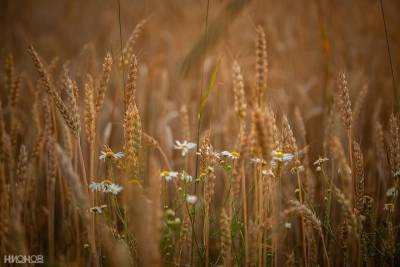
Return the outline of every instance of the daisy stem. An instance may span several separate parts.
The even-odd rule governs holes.
[[[205,70],[203,65],[201,77],[200,93],[199,104],[199,110],[198,117],[196,142],[197,146],[197,152],[200,152],[199,151],[200,135],[201,124],[202,118],[201,107],[203,87],[204,77]],[[206,11],[205,19],[204,40],[204,60],[205,58],[207,48],[208,26],[209,5],[210,1],[208,0],[207,0]],[[193,213],[192,228],[192,241],[191,248],[192,246],[191,259],[191,266],[193,266],[194,257],[193,250],[193,246],[195,241],[197,245],[197,240],[194,239],[196,238],[195,231],[195,222],[196,212],[195,208]],[[195,179],[197,179],[198,175],[199,165],[199,155],[196,153]],[[197,183],[195,180],[194,186],[194,193],[196,196],[197,190]]]
[[[302,240],[303,246],[302,244],[303,250],[303,254],[305,267],[309,266],[308,265],[307,258],[307,246],[305,232],[305,224],[303,215],[300,215],[301,225],[301,232]],[[296,170],[298,184],[299,190],[299,197],[300,203],[303,203],[303,193],[300,175],[299,172],[299,170]]]
[[[196,237],[196,233],[195,233],[193,228],[194,224],[194,219],[195,219],[194,215],[195,211],[194,205],[191,205],[194,207],[190,208],[189,207],[187,201],[185,201],[185,206],[187,210],[187,212],[189,216],[192,226],[192,236]],[[195,243],[193,244],[191,249],[192,251],[192,255],[193,257],[193,248],[195,244],[196,247],[201,261],[203,265],[204,263],[203,255],[202,255],[200,247],[198,243],[197,238],[193,239],[195,240],[192,239],[192,244]],[[194,259],[192,257],[191,261]],[[195,265],[190,265],[193,266]]]
[[[248,240],[248,231],[247,206],[246,186],[246,182],[244,173],[243,173],[241,169],[240,173],[241,177],[242,189],[242,199],[243,211],[244,229],[244,233],[245,253],[245,259],[246,265],[249,261]]]

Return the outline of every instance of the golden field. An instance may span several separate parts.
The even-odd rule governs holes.
[[[393,0],[337,0],[295,1],[245,0],[159,1],[149,0],[27,1],[17,0],[0,2],[0,56],[1,60],[0,95],[0,265],[97,266],[398,266],[400,262],[400,216],[398,195],[400,187],[400,90],[399,85],[400,3]]]

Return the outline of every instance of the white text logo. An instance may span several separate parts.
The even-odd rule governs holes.
[[[11,263],[18,264],[37,264],[44,263],[44,256],[42,255],[5,255],[4,257],[4,261],[5,265],[6,263],[13,264]]]

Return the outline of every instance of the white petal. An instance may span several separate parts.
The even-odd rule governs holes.
[[[191,149],[197,146],[196,145],[195,143],[194,143],[188,143],[188,148]]]
[[[197,196],[193,195],[187,195],[186,199],[188,203],[193,204],[195,204],[197,201]]]
[[[220,153],[224,156],[231,156],[231,153],[228,151],[223,151]]]

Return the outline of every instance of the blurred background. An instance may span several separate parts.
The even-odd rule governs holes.
[[[229,119],[224,113],[230,103],[229,98],[220,98],[226,91],[230,92],[230,72],[232,61],[236,58],[242,66],[246,83],[246,90],[250,92],[254,86],[255,25],[262,25],[266,32],[269,64],[268,95],[278,109],[290,113],[295,106],[299,106],[308,124],[319,124],[324,106],[329,104],[338,71],[343,69],[348,73],[351,93],[354,98],[366,83],[370,88],[366,103],[369,116],[381,98],[384,107],[393,107],[393,86],[380,2],[370,0],[348,1],[344,0],[324,1],[246,1],[242,0],[230,1],[209,1],[209,42],[204,62],[207,71],[216,61],[221,60],[221,69],[216,96],[211,101],[219,101],[220,105],[213,105],[213,118],[217,121]],[[17,67],[27,73],[34,68],[27,58],[26,46],[31,42],[47,62],[57,59],[60,67],[65,61],[85,57],[94,72],[98,72],[105,54],[109,51],[117,58],[120,53],[120,36],[124,44],[137,23],[144,18],[149,19],[135,48],[142,74],[146,73],[146,80],[141,79],[142,87],[139,91],[147,91],[154,96],[163,91],[172,106],[186,104],[191,112],[195,112],[200,84],[201,64],[204,54],[200,51],[200,57],[196,56],[196,46],[201,40],[204,30],[207,1],[136,1],[120,0],[120,13],[118,1],[110,0],[66,1],[27,1],[18,0],[14,1],[1,1],[0,8],[1,15],[0,56],[4,59],[7,54],[13,54]],[[395,78],[398,81],[400,1],[382,0],[384,9]],[[312,130],[309,135],[319,138],[320,127],[307,126]],[[361,128],[367,130],[369,126],[367,121]],[[153,96],[147,100],[155,104]],[[146,125],[151,129],[156,125]],[[175,107],[164,107],[171,110]]]

